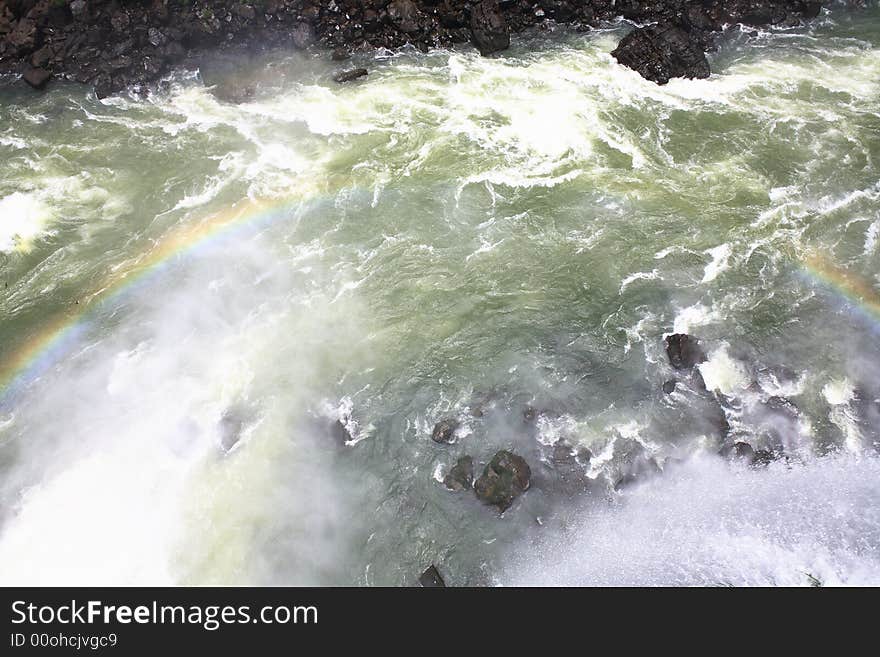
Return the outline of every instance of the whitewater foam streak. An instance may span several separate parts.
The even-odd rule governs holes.
[[[664,476],[626,493],[618,503],[579,513],[572,528],[560,530],[561,536],[539,536],[516,554],[500,580],[508,585],[664,585],[743,586],[880,585],[880,461],[875,458],[859,459],[839,455],[803,464],[774,464],[764,470],[726,465],[721,459],[698,459],[666,471]]]

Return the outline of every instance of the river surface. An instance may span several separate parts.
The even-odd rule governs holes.
[[[609,54],[625,28],[520,36],[501,58],[481,58],[471,49],[368,57],[369,77],[338,86],[328,57],[286,53],[208,63],[197,73],[175,75],[147,98],[123,96],[99,101],[81,86],[55,82],[43,96],[6,82],[0,92],[0,584],[208,584],[411,585],[434,562],[451,585],[574,584],[750,585],[880,584],[880,9],[826,13],[809,28],[735,34],[711,54],[712,78],[657,86],[615,63]],[[532,469],[532,487],[502,516],[466,492],[447,492],[440,480],[459,456],[470,454],[481,468],[502,447],[524,455]],[[699,368],[715,403],[669,366],[662,339],[674,331],[698,335],[710,358]],[[730,426],[728,439],[775,451],[779,459],[759,468],[720,458],[719,408]],[[663,470],[615,490],[635,452]],[[431,442],[433,423],[453,415],[462,421],[452,446]],[[581,455],[561,462],[553,445],[560,439]],[[346,446],[328,426],[338,418],[351,433]],[[241,104],[226,100],[245,87],[253,93]],[[680,384],[667,396],[661,384],[674,377]]]

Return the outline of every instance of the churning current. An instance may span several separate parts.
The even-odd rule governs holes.
[[[486,59],[471,50],[382,54],[363,60],[368,77],[339,86],[328,58],[286,53],[208,64],[197,74],[176,74],[146,98],[124,95],[99,101],[80,86],[57,83],[43,96],[8,83],[0,95],[0,584],[249,584],[410,585],[433,563],[450,585],[540,584],[785,585],[880,584],[880,9],[828,13],[809,28],[738,32],[712,54],[712,78],[656,86],[608,56],[624,29],[522,36],[504,56]],[[500,449],[522,457],[530,470],[529,487],[504,510],[480,500],[463,474],[470,462],[476,478]],[[703,357],[674,369],[663,340],[674,333],[697,337]]]

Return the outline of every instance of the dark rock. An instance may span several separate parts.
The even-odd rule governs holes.
[[[420,23],[421,13],[415,4],[412,0],[393,0],[388,6],[387,11],[389,19],[398,29],[405,33],[413,33],[420,31]]]
[[[216,87],[212,91],[213,95],[220,100],[235,104],[239,104],[247,102],[251,100],[255,93],[255,87],[249,84],[226,83]]]
[[[26,83],[35,89],[43,89],[51,78],[52,74],[43,68],[33,67],[25,71],[22,77]]]
[[[718,435],[724,440],[729,436],[731,429],[724,406],[718,396],[713,394],[708,396],[708,407],[706,411],[705,418],[708,423],[710,429]]]
[[[676,387],[676,380],[666,380],[662,385],[662,389],[665,394],[670,394],[674,392]]]
[[[552,461],[557,464],[570,463],[575,457],[574,451],[571,446],[561,440],[554,445],[552,455]]]
[[[521,32],[542,24],[548,19],[584,27],[623,15],[643,25],[623,39],[614,54],[619,61],[660,84],[674,76],[703,77],[710,72],[704,53],[713,47],[713,35],[733,24],[791,26],[820,13],[818,0],[596,0],[589,2],[562,0],[338,0],[329,3],[312,0],[201,0],[189,3],[166,0],[0,0],[0,73],[22,73],[29,65],[93,85],[99,98],[131,86],[154,82],[173,64],[190,56],[195,63],[212,49],[242,48],[258,51],[280,46],[307,49],[318,44],[337,52],[337,58],[349,50],[367,47],[394,49],[409,44],[424,52],[433,47],[448,47],[471,40],[484,55],[510,47],[510,32]],[[115,69],[106,65],[110,62],[127,65]]]
[[[473,458],[469,456],[462,456],[450,470],[444,478],[443,484],[449,489],[456,492],[471,489],[473,484],[474,476]]]
[[[160,29],[154,27],[150,27],[148,31],[148,42],[153,46],[158,48],[165,45],[168,40],[166,36]]]
[[[455,432],[459,426],[460,423],[455,418],[446,418],[437,422],[432,432],[431,438],[435,442],[443,444],[448,444],[453,442]]]
[[[52,51],[48,46],[44,46],[33,53],[31,57],[31,65],[35,68],[42,68],[48,65],[52,56]]]
[[[445,583],[437,568],[432,564],[423,572],[419,578],[419,582],[422,587],[430,588],[433,587],[446,587]]]
[[[357,68],[340,72],[334,75],[334,80],[338,83],[345,83],[368,75],[368,72],[366,68]]]
[[[766,466],[777,459],[777,454],[771,450],[763,449],[755,450],[754,457],[752,464],[756,466]]]
[[[481,476],[474,484],[474,490],[478,498],[485,503],[497,507],[502,513],[510,507],[515,499],[529,488],[531,473],[529,466],[523,458],[507,450],[503,450],[496,453],[492,459],[486,466]]]
[[[577,450],[576,457],[578,462],[585,467],[589,465],[593,457],[593,455],[590,449],[585,447],[582,447]]]
[[[751,465],[755,460],[755,451],[750,444],[740,441],[727,445],[720,450],[719,454],[726,458],[734,458],[744,460]]]
[[[657,462],[647,451],[642,444],[634,440],[624,440],[615,445],[614,452],[614,460],[617,472],[617,476],[614,486],[614,490],[620,490],[630,485],[643,480],[653,475],[662,472]]]
[[[331,59],[334,61],[343,61],[350,58],[350,54],[347,48],[340,47],[335,49],[334,49],[331,55]]]
[[[128,30],[130,23],[129,15],[124,11],[117,11],[111,16],[110,23],[113,30],[120,33],[124,33]]]
[[[36,23],[32,20],[28,18],[21,18],[7,35],[5,40],[11,51],[18,56],[25,56],[34,50],[37,45],[38,39],[38,29]]]
[[[700,339],[686,334],[673,334],[666,337],[665,342],[667,355],[673,368],[678,370],[689,369],[707,360],[706,355],[700,344]]]
[[[624,37],[612,53],[618,62],[636,71],[644,78],[665,85],[672,77],[699,78],[707,78],[710,74],[709,64],[701,45],[681,26],[671,23],[663,23],[636,29]]]
[[[309,48],[315,41],[315,35],[311,26],[306,23],[300,23],[294,27],[291,33],[292,42],[295,48],[302,50]]]
[[[88,15],[88,5],[86,0],[71,0],[69,7],[71,12],[74,18],[81,19],[85,19]]]
[[[471,22],[470,27],[473,42],[483,56],[507,49],[510,45],[510,37],[508,24],[501,11],[497,0],[483,0],[471,10]]]
[[[332,437],[336,442],[344,445],[352,440],[352,435],[344,423],[340,420],[336,420],[332,424],[330,429]]]
[[[765,466],[778,459],[778,454],[772,450],[764,449],[755,449],[747,442],[739,441],[732,444],[728,444],[718,452],[722,457],[739,460],[743,461],[750,466]]]
[[[232,10],[236,15],[246,20],[253,20],[256,16],[256,11],[252,6],[244,4],[235,5]]]
[[[523,421],[527,423],[534,423],[540,413],[534,407],[528,406],[523,410]]]
[[[791,418],[795,418],[799,416],[800,412],[796,404],[790,400],[784,397],[776,395],[769,397],[765,403],[765,406],[771,410],[788,416]]]

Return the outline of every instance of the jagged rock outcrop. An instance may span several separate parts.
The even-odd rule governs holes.
[[[672,77],[697,78],[707,78],[710,74],[709,63],[701,44],[696,40],[682,27],[669,23],[662,23],[634,30],[624,37],[612,54],[618,62],[638,72],[643,78],[665,85]]]
[[[445,476],[443,482],[446,487],[453,492],[457,492],[471,489],[473,485],[474,475],[473,457],[469,456],[462,456]]]
[[[694,366],[706,361],[707,357],[699,339],[693,336],[686,334],[680,334],[676,333],[665,337],[666,352],[672,367],[678,370],[685,370],[693,368]]]
[[[444,444],[448,444],[454,441],[456,431],[460,424],[458,420],[454,418],[445,418],[436,423],[431,436],[432,440],[437,443]]]
[[[514,501],[518,497],[529,488],[531,475],[531,471],[526,461],[521,457],[507,450],[498,451],[486,466],[481,476],[474,483],[474,490],[478,498],[485,503],[497,507],[502,513],[510,507]]]
[[[474,45],[480,50],[481,54],[486,55],[509,48],[510,42],[509,28],[497,0],[483,0],[471,10],[471,34]]]
[[[614,52],[619,62],[660,83],[675,76],[705,77],[710,69],[704,53],[712,44],[712,35],[733,24],[787,26],[816,16],[822,4],[815,0],[641,0],[387,0],[194,0],[186,2],[159,0],[0,0],[0,73],[28,73],[27,81],[35,87],[43,87],[53,74],[93,85],[99,96],[153,82],[174,67],[192,61],[213,50],[322,47],[342,53],[371,48],[398,48],[409,43],[422,50],[472,41],[484,55],[508,48],[511,35],[550,20],[587,27],[622,16],[647,26],[635,28]]]

